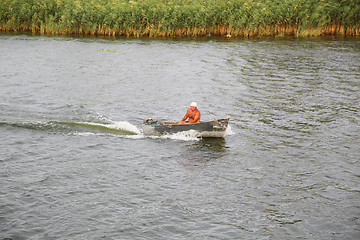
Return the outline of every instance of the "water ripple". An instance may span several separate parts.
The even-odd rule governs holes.
[[[158,40],[75,38],[4,35],[0,37],[3,70],[0,75],[0,129],[2,136],[0,143],[0,220],[1,238],[18,239],[90,239],[94,238],[115,239],[293,239],[358,239],[359,160],[359,63],[360,49],[357,39],[288,39],[256,40],[212,39],[207,41],[183,40]],[[229,116],[231,129],[224,139],[194,139],[188,136],[143,137],[139,131],[143,120],[149,117],[167,120],[181,120],[191,101],[197,101],[204,121]]]

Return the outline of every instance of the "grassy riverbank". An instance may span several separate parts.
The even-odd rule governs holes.
[[[144,36],[155,37],[162,36],[167,37],[180,36],[224,36],[231,37],[242,36],[246,37],[287,35],[302,36],[339,35],[351,36],[360,35],[360,5],[358,0],[141,0],[135,1],[119,0],[0,0],[0,31],[29,31],[42,34],[82,34],[87,35],[132,36],[139,37]]]

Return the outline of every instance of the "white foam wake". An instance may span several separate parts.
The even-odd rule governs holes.
[[[227,130],[226,131],[226,135],[229,136],[230,135],[234,135],[235,133],[236,132],[232,131],[231,126],[229,123]]]
[[[176,140],[187,141],[198,141],[202,138],[199,138],[199,133],[198,133],[194,130],[188,130],[190,131],[185,131],[169,134],[165,134],[161,136],[157,137],[159,138],[168,139]]]
[[[110,129],[117,130],[121,130],[134,133],[137,134],[141,134],[140,130],[134,125],[128,122],[124,121],[111,121],[110,123],[104,124],[100,123],[82,122],[82,124],[92,126],[96,126],[105,128]]]
[[[120,121],[118,122],[113,122],[107,126],[111,128],[124,130],[126,131],[133,132],[137,134],[141,134],[140,130],[134,125],[128,122],[124,121]]]

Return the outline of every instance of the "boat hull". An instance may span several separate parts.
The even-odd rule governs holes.
[[[229,118],[224,119],[220,119],[216,120],[190,124],[177,124],[177,122],[161,121],[149,121],[149,120],[144,123],[142,127],[144,135],[155,135],[160,136],[160,135],[177,133],[179,132],[194,131],[196,132],[196,136],[206,138],[210,138],[214,137],[217,138],[221,138],[225,136],[228,125]]]

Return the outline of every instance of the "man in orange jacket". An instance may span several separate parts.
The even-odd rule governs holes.
[[[200,116],[201,118],[200,112],[197,108],[197,104],[196,102],[192,102],[189,109],[187,111],[186,115],[184,117],[178,124],[195,123],[201,122],[200,121]],[[186,121],[188,118],[189,120],[186,123]]]

